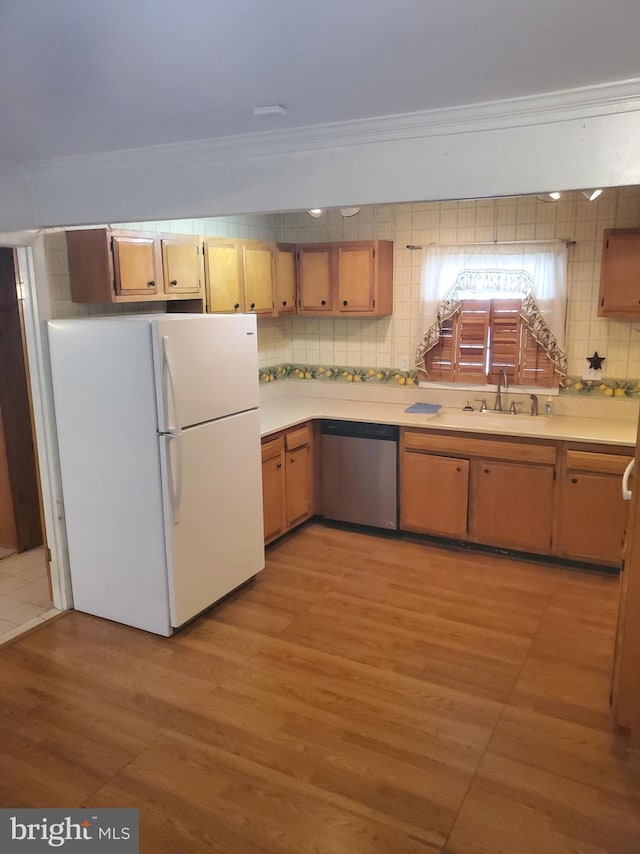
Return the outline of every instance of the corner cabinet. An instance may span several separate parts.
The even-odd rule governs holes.
[[[298,314],[320,316],[324,315],[365,317],[390,315],[393,308],[393,241],[372,240],[334,243],[305,244],[297,246],[298,296]]]
[[[598,316],[625,320],[640,320],[640,228],[608,229],[604,231],[600,286],[598,306]]]
[[[262,443],[263,514],[265,545],[310,518],[314,511],[313,424],[307,424],[286,430],[273,437],[265,438]]]
[[[202,299],[204,293],[203,284],[204,279],[200,241],[197,236],[132,231],[104,228],[66,231],[66,235],[72,300],[76,302],[110,303],[142,302]]]

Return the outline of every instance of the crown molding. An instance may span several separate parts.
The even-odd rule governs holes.
[[[37,183],[93,174],[133,171],[247,159],[356,145],[488,131],[586,119],[640,110],[640,77],[617,82],[504,100],[366,119],[163,145],[27,162],[23,164],[31,181]]]

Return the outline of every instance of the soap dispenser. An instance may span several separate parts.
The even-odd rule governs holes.
[[[551,416],[552,414],[552,401],[551,396],[549,396],[545,404],[544,411],[545,416]]]

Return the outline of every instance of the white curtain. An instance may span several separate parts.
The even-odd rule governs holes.
[[[481,245],[434,246],[427,249],[423,265],[422,311],[425,333],[416,353],[416,367],[423,367],[424,354],[439,341],[440,324],[456,311],[461,299],[475,298],[486,299],[497,297],[509,298],[522,297],[525,301],[523,316],[542,343],[555,351],[554,361],[558,365],[564,357],[565,324],[567,283],[567,249],[563,240],[540,242],[504,243]]]

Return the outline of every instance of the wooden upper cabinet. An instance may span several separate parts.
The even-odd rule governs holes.
[[[184,300],[202,297],[202,257],[199,253],[199,239],[193,236],[160,234],[102,227],[104,228],[68,230],[66,234],[72,300],[78,302],[111,303]]]
[[[333,254],[331,244],[310,244],[297,246],[298,274],[298,314],[332,313],[332,279]]]
[[[629,229],[606,229],[604,233],[598,312],[599,316],[630,320],[640,318],[640,227]]]
[[[245,310],[262,314],[272,314],[274,309],[273,285],[274,281],[274,248],[272,243],[256,241],[247,241],[242,244],[242,262]]]
[[[368,312],[373,310],[375,303],[374,278],[375,252],[373,244],[366,244],[354,243],[352,244],[342,244],[337,247],[337,310],[344,313],[353,312]]]
[[[161,236],[164,290],[166,294],[186,294],[196,298],[202,294],[203,275],[202,254],[200,240],[197,236],[175,235]]]
[[[275,255],[274,309],[278,316],[287,313],[295,313],[296,309],[297,280],[296,273],[296,246],[292,244],[276,244]]]
[[[157,266],[157,260],[156,241],[154,237],[124,235],[113,235],[111,240],[113,255],[115,291],[117,295],[142,296],[155,295],[162,291],[161,274]]]
[[[207,310],[212,313],[239,312],[252,312],[272,315],[274,310],[274,245],[268,242],[258,241],[248,241],[220,238],[207,238],[204,243],[205,275],[207,298]]]
[[[391,314],[393,306],[393,242],[373,240],[320,244],[309,244],[298,246],[298,314],[323,312],[331,315],[378,316]]]
[[[205,240],[204,245],[205,275],[208,313],[241,312],[245,310],[242,282],[242,268],[241,245],[238,241],[214,238]]]

